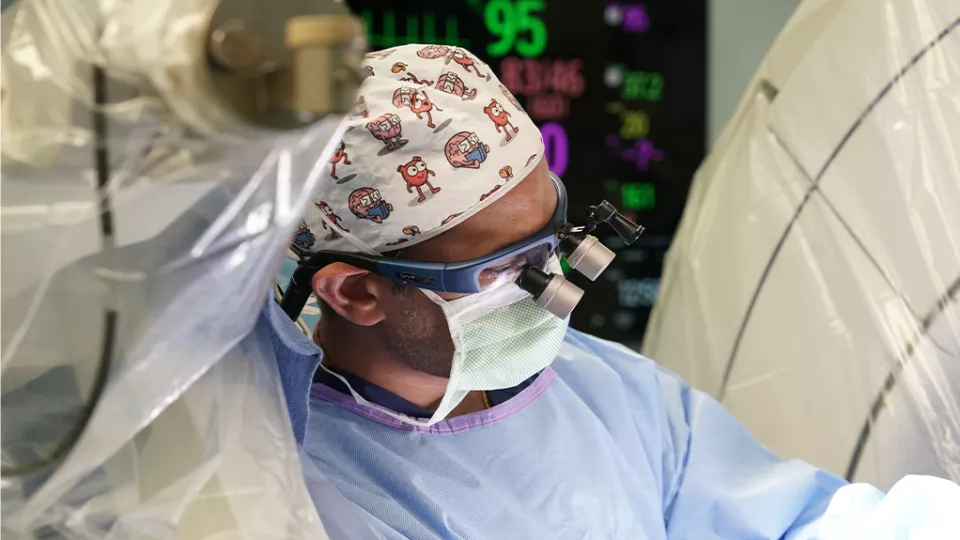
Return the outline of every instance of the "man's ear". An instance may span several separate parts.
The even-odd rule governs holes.
[[[337,262],[326,266],[317,272],[312,279],[312,289],[319,298],[342,317],[360,326],[372,326],[382,321],[385,317],[385,312],[381,302],[385,294],[389,294],[390,284],[386,279],[366,271],[344,263]]]

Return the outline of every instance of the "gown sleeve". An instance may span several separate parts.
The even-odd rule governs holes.
[[[799,460],[783,461],[761,445],[714,399],[685,385],[677,376],[658,368],[656,377],[660,387],[665,429],[664,440],[666,482],[663,502],[667,538],[671,540],[760,539],[808,540],[817,538],[818,522],[825,512],[834,493],[847,483],[842,479]]]

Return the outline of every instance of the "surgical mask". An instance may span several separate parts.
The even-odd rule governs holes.
[[[568,319],[560,319],[536,305],[530,295],[512,283],[491,290],[448,301],[428,290],[421,290],[443,310],[455,349],[447,388],[436,411],[427,421],[411,418],[388,410],[366,400],[350,387],[350,391],[357,402],[376,408],[405,423],[418,426],[430,426],[444,419],[472,391],[508,388],[518,385],[548,366],[558,354],[568,327]],[[553,255],[546,266],[546,271],[557,274],[562,271],[559,260]],[[328,370],[333,375],[349,386],[346,379]]]

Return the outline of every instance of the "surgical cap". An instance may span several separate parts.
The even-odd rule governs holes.
[[[504,87],[486,64],[464,49],[439,45],[410,44],[368,54],[362,68],[365,79],[359,90],[357,106],[347,128],[340,148],[326,165],[327,170],[314,194],[314,200],[293,239],[294,249],[304,254],[324,250],[377,253],[408,247],[449,230],[504,195],[537,165],[544,152],[541,133],[508,89]]]

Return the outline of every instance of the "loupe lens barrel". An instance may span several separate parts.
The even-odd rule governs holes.
[[[524,269],[521,273],[517,281],[520,288],[531,294],[535,298],[539,297],[546,289],[550,281],[553,276],[536,267],[531,266]]]
[[[535,267],[530,267],[523,272],[518,280],[518,285],[525,290],[533,295],[537,306],[545,309],[559,318],[567,318],[583,296],[584,291],[575,285],[569,282],[562,275],[549,274]]]
[[[572,269],[576,270],[593,282],[606,269],[615,257],[615,253],[605,246],[595,236],[587,236],[580,239],[576,242],[576,248],[566,258],[567,263]]]

